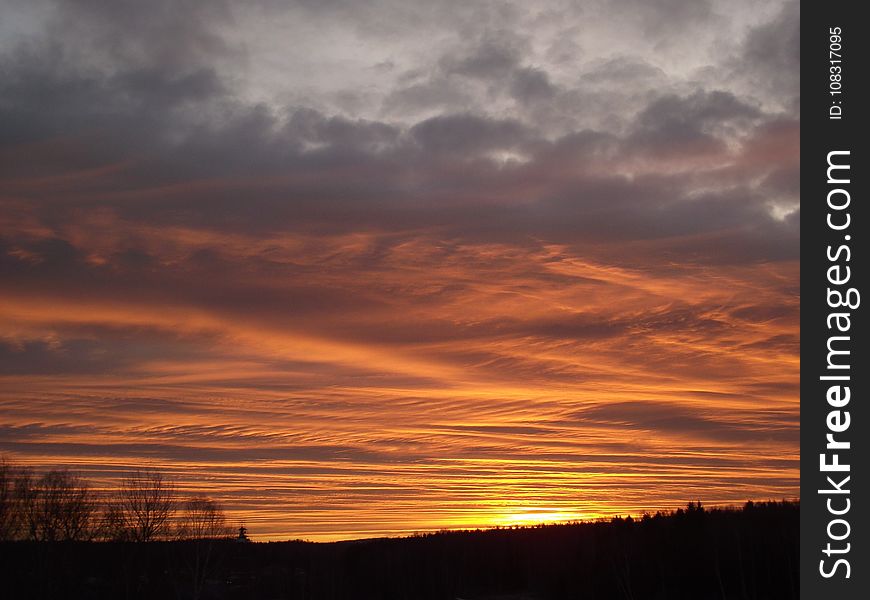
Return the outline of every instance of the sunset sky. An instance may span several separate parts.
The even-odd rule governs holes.
[[[64,465],[105,487],[136,466],[152,466],[172,475],[182,493],[202,491],[224,502],[233,523],[245,520],[254,539],[341,539],[459,527],[532,523],[673,508],[698,499],[710,504],[799,496],[799,18],[797,2],[647,0],[522,2],[301,0],[294,2],[0,0],[0,457],[40,469]]]

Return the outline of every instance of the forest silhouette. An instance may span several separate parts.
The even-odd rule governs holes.
[[[138,471],[127,476],[117,490],[96,492],[83,480],[67,471],[51,471],[38,478],[32,472],[3,464],[0,468],[0,573],[8,598],[183,599],[398,599],[527,600],[572,598],[639,600],[643,599],[730,600],[789,599],[798,597],[799,501],[747,502],[743,507],[709,508],[691,501],[684,510],[575,523],[441,532],[402,537],[323,543],[300,541],[253,543],[232,535],[219,502],[205,497],[182,498],[158,471]]]

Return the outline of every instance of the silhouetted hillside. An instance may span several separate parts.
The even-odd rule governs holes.
[[[799,502],[748,503],[743,509],[706,510],[695,504],[674,513],[600,522],[477,531],[447,532],[396,539],[379,539],[323,544],[305,542],[237,543],[230,541],[124,542],[6,542],[0,548],[4,589],[14,591],[8,598],[66,598],[339,599],[475,599],[506,600],[563,598],[644,600],[769,599],[798,598]]]

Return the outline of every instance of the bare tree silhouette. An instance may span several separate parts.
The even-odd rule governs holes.
[[[79,478],[66,470],[52,470],[36,480],[27,472],[20,474],[16,484],[19,506],[22,511],[27,538],[38,541],[63,541],[92,539],[95,534],[95,517],[97,504],[87,484]]]
[[[177,536],[182,539],[211,539],[226,538],[231,534],[231,530],[227,527],[225,514],[222,505],[215,500],[205,497],[192,497],[183,503],[177,521]]]
[[[207,578],[211,575],[219,562],[220,554],[216,552],[218,540],[230,537],[231,530],[227,527],[225,514],[221,503],[206,497],[192,497],[181,505],[177,526],[177,534],[180,539],[188,540],[189,546],[185,552],[181,553],[180,560],[191,584],[191,592],[194,599],[201,597]]]
[[[99,537],[104,540],[118,542],[132,541],[132,537],[127,525],[122,504],[118,497],[113,497],[104,502],[103,507],[99,530]]]
[[[19,472],[4,459],[0,461],[0,541],[5,541],[14,539],[18,532],[20,525],[20,511],[17,500],[16,487],[17,476]]]
[[[116,505],[108,509],[107,518],[113,525],[122,529],[121,537],[135,541],[146,542],[168,537],[172,533],[171,525],[172,517],[175,511],[175,488],[160,472],[148,469],[135,471],[124,480],[118,495]]]

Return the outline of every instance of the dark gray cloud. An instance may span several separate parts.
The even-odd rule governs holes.
[[[115,182],[130,189],[148,183],[220,177],[281,176],[284,184],[245,182],[232,192],[186,192],[183,198],[129,202],[108,195],[84,202],[109,207],[138,219],[226,221],[300,226],[313,220],[367,222],[417,228],[421,223],[451,220],[458,235],[475,229],[479,221],[502,223],[508,236],[531,222],[531,236],[557,235],[560,225],[583,234],[606,223],[613,235],[636,235],[644,226],[655,235],[680,234],[695,226],[751,237],[783,239],[781,231],[789,223],[764,212],[770,201],[748,187],[748,172],[742,188],[685,174],[624,182],[618,170],[633,171],[628,161],[691,160],[703,155],[726,164],[741,160],[740,152],[732,156],[728,146],[772,120],[752,98],[741,98],[732,90],[687,90],[671,83],[658,93],[652,87],[606,155],[580,154],[574,163],[560,153],[582,133],[563,131],[554,136],[536,120],[539,113],[563,114],[567,98],[581,101],[570,109],[579,115],[638,90],[618,87],[643,81],[659,85],[661,70],[636,57],[613,57],[580,74],[577,89],[555,81],[545,68],[528,64],[528,38],[505,29],[486,30],[465,48],[434,57],[434,70],[409,87],[387,90],[390,102],[438,109],[442,112],[404,126],[385,118],[351,118],[325,113],[317,107],[284,107],[245,104],[228,74],[206,60],[230,45],[220,41],[220,25],[232,22],[231,9],[191,5],[181,17],[164,6],[100,9],[101,2],[64,5],[57,17],[106,33],[106,49],[153,38],[155,29],[171,21],[178,24],[164,33],[171,54],[191,59],[167,64],[164,46],[112,52],[113,62],[97,70],[88,56],[81,58],[63,40],[83,37],[73,26],[67,36],[50,26],[45,44],[11,49],[3,58],[2,143],[32,147],[6,166],[8,174],[56,172],[60,160],[64,169],[104,166],[109,160],[130,161]],[[783,60],[797,60],[788,44],[768,53],[759,40],[779,39],[768,32],[792,27],[794,10],[787,8],[770,23],[750,32],[735,56],[762,69],[769,54],[773,70],[794,73]],[[481,190],[516,189],[526,206],[475,206]],[[764,179],[773,191],[787,190],[792,198],[797,179],[795,168],[778,166]],[[518,102],[511,118],[474,114],[484,105],[507,100]],[[672,13],[686,27],[697,21],[708,26],[710,5]],[[63,156],[46,156],[60,137],[73,145]],[[442,161],[482,161],[459,171],[440,168]],[[617,87],[590,95],[583,82],[597,86],[605,80]],[[694,189],[725,188],[698,200]],[[134,22],[140,25],[132,37],[117,33]],[[470,80],[484,81],[484,88],[460,90]],[[237,195],[243,194],[250,209],[239,214]],[[406,198],[417,198],[415,214],[408,212]],[[606,114],[596,133],[609,134]],[[33,149],[33,144],[50,140],[49,149]],[[315,172],[322,175],[315,188],[308,184]],[[46,212],[57,210],[57,204],[48,199]],[[46,196],[24,192],[38,203]],[[322,10],[354,11],[347,5]],[[535,182],[525,192],[517,182]],[[416,89],[422,104],[407,95]],[[553,159],[564,161],[557,173]],[[515,160],[503,169],[497,162]]]
[[[551,98],[556,94],[556,90],[545,71],[533,68],[525,68],[517,71],[513,76],[513,80],[511,84],[511,92],[512,96],[522,103],[527,104],[541,100]]]
[[[520,123],[514,120],[493,120],[466,114],[457,114],[431,118],[417,124],[409,131],[412,138],[419,143],[425,153],[436,155],[447,155],[460,160],[464,158],[479,156],[488,151],[506,151],[522,149],[523,142],[532,138],[532,134]]]
[[[654,101],[638,115],[636,129],[632,142],[642,147],[647,152],[669,152],[671,147],[682,148],[689,146],[695,148],[708,148],[712,151],[720,150],[721,136],[732,131],[738,131],[761,116],[758,109],[743,102],[730,93],[721,91],[708,92],[697,92],[689,96],[666,95]]]
[[[733,68],[741,72],[750,86],[765,91],[768,96],[776,98],[777,102],[788,109],[792,115],[798,115],[800,104],[799,92],[800,84],[800,19],[799,2],[788,2],[783,5],[781,12],[771,21],[753,28],[746,37],[739,56],[734,61]]]

